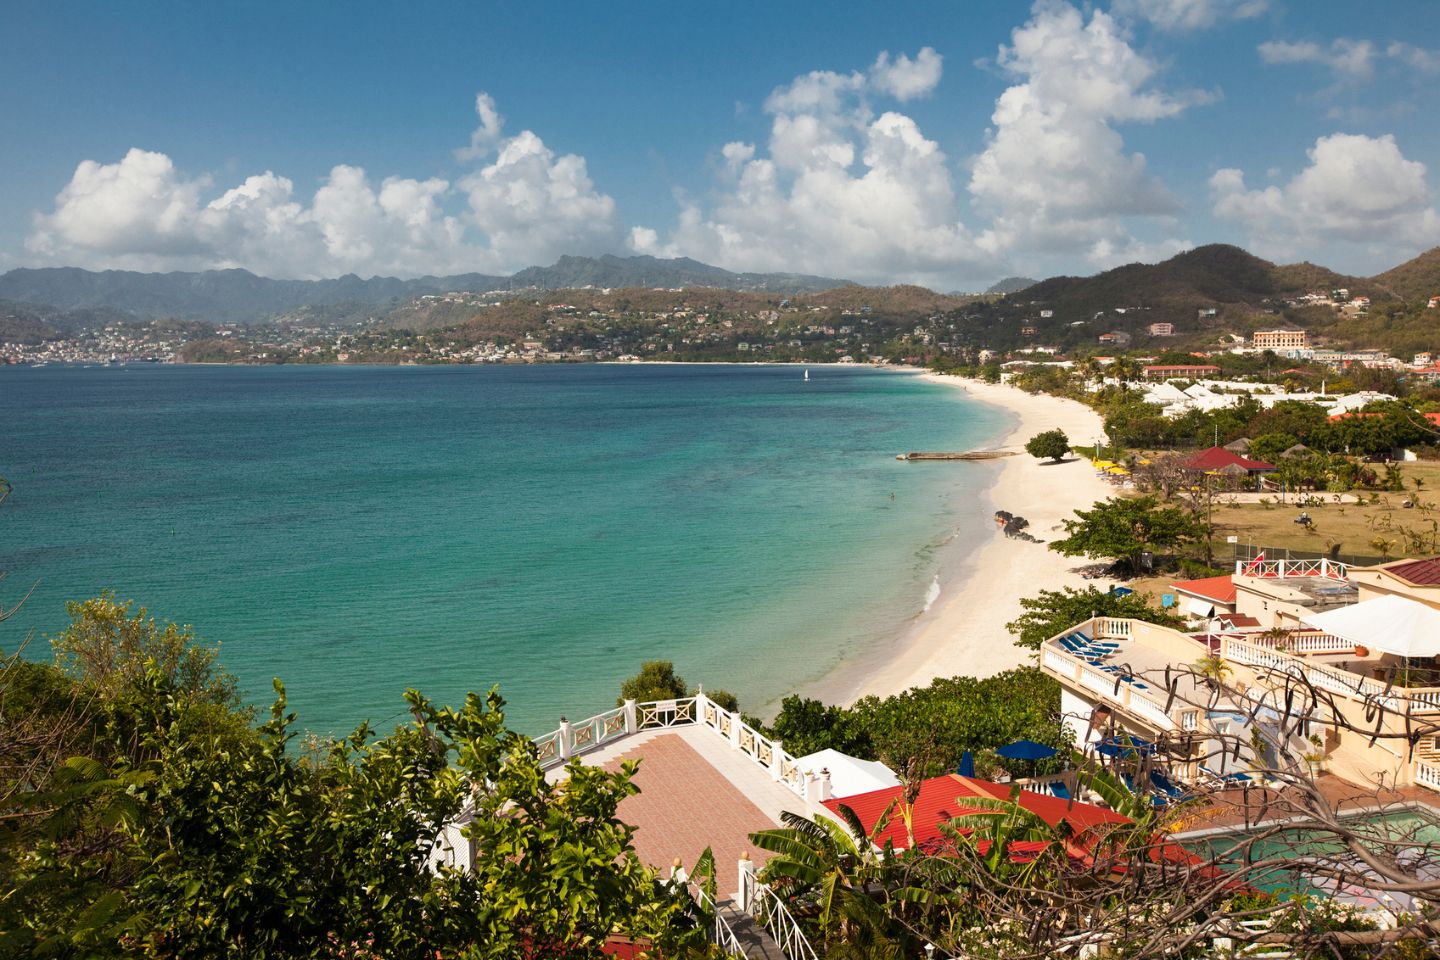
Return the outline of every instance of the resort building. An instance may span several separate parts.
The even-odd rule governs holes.
[[[1074,626],[1041,645],[1041,669],[1061,683],[1063,715],[1078,743],[1087,748],[1121,733],[1164,744],[1173,777],[1196,783],[1248,777],[1256,770],[1285,770],[1306,756],[1342,780],[1364,786],[1440,788],[1440,603],[1440,557],[1354,568],[1324,560],[1238,560],[1233,576],[1233,614],[1221,613],[1227,593],[1220,577],[1174,584],[1194,618],[1186,632],[1128,619],[1094,618]]]
[[[1276,352],[1292,350],[1303,350],[1309,348],[1308,333],[1302,329],[1272,329],[1270,330],[1256,331],[1251,338],[1251,345],[1257,350],[1272,350]]]
[[[1156,379],[1160,380],[1172,378],[1197,379],[1202,377],[1214,375],[1220,373],[1220,367],[1213,365],[1177,364],[1155,364],[1143,366],[1142,373],[1145,379]]]
[[[1150,324],[1147,328],[1148,332],[1152,337],[1169,337],[1174,335],[1174,324],[1167,322],[1158,322]]]

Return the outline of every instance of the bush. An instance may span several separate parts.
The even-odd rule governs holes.
[[[1026,451],[1038,459],[1049,459],[1058,463],[1068,454],[1070,447],[1067,435],[1058,428],[1037,434],[1028,441],[1025,446]]]

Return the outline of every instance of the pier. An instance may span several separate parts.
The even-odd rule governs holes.
[[[1001,450],[981,450],[977,451],[953,452],[909,452],[896,455],[896,460],[911,461],[940,460],[944,461],[989,460],[1007,457],[1015,455],[1015,451]]]

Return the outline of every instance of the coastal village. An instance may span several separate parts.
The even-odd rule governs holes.
[[[421,297],[400,311],[515,310],[513,336],[458,339],[452,326],[420,331],[291,318],[261,336],[237,325],[114,322],[75,337],[5,347],[10,363],[121,366],[138,362],[521,363],[710,359],[927,367],[926,378],[1008,411],[1017,423],[1001,444],[978,451],[901,454],[900,470],[994,470],[995,535],[969,561],[977,574],[948,585],[887,659],[852,684],[789,697],[768,717],[747,714],[734,694],[681,680],[667,661],[646,662],[611,709],[586,717],[555,704],[556,728],[534,737],[498,733],[499,701],[451,714],[414,701],[415,744],[461,742],[482,725],[508,746],[470,756],[466,785],[380,842],[413,844],[431,881],[457,891],[497,870],[520,825],[508,812],[543,799],[549,831],[623,825],[624,841],[595,854],[630,885],[614,907],[651,918],[643,924],[606,910],[577,940],[602,955],[692,955],[805,960],[840,954],[928,957],[1307,956],[1434,955],[1440,884],[1440,509],[1440,370],[1432,353],[1329,346],[1302,327],[1251,316],[1243,327],[1208,332],[1209,348],[1169,349],[1171,321],[1145,322],[1144,341],[1093,316],[1067,346],[1042,344],[1027,323],[1010,346],[982,346],[965,326],[985,308],[1054,321],[1043,301],[1007,298],[906,319],[865,302],[815,304],[798,297],[700,307],[693,291],[648,291],[667,304],[612,311],[595,298],[636,297],[636,291],[566,291],[516,303],[462,293]],[[1291,307],[1362,317],[1369,304],[1341,289],[1297,297]]]

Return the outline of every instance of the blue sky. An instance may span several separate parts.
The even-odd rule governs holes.
[[[238,266],[276,277],[509,271],[570,253],[685,255],[736,269],[801,271],[875,282],[917,281],[943,289],[974,289],[1006,274],[1085,273],[1214,241],[1237,242],[1275,260],[1311,259],[1353,273],[1373,273],[1440,243],[1435,182],[1440,146],[1440,5],[1428,0],[1365,4],[1287,0],[1110,0],[1106,3],[546,4],[31,4],[6,0],[0,70],[0,269],[27,264],[174,270]]]

